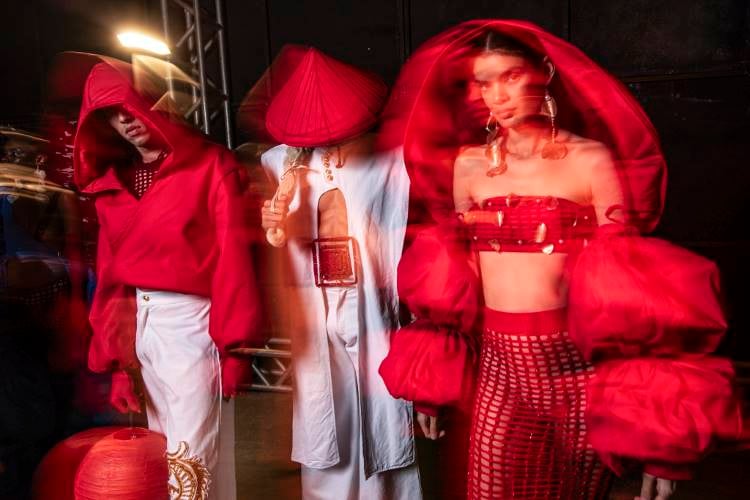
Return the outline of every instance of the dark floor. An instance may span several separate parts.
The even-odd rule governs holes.
[[[300,498],[299,467],[289,460],[291,445],[291,398],[289,394],[282,394],[254,392],[240,397],[237,402],[236,413],[236,423],[237,439],[236,444],[238,500],[265,499],[283,500]],[[750,452],[716,454],[702,465],[693,481],[680,483],[672,500],[750,500]],[[632,500],[640,489],[638,477],[626,480],[617,480],[610,500]],[[435,499],[435,492],[430,479],[436,475],[429,465],[435,461],[428,458],[431,450],[429,443],[420,443],[420,451],[426,465],[422,473],[425,484],[426,500]]]
[[[291,443],[291,395],[266,392],[253,392],[237,397],[235,422],[236,436],[236,463],[238,490],[238,500],[273,499],[277,500],[296,499],[300,498],[299,466],[290,461]]]

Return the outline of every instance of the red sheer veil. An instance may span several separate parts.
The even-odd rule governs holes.
[[[630,222],[642,232],[653,231],[662,213],[666,186],[666,167],[654,127],[636,100],[623,85],[571,44],[550,34],[533,24],[521,21],[476,20],[464,23],[448,30],[425,43],[405,65],[384,113],[380,143],[383,149],[403,145],[405,158],[412,182],[414,201],[426,208],[433,219],[453,214],[452,190],[453,164],[461,146],[484,143],[488,112],[478,93],[472,90],[471,61],[476,50],[471,44],[491,30],[516,39],[551,60],[557,70],[547,90],[558,101],[558,127],[604,144],[610,149],[621,181]]]

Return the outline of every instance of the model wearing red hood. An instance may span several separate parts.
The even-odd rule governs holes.
[[[481,343],[469,458],[468,498],[604,498],[610,481],[602,463],[619,472],[629,461],[645,465],[643,497],[650,500],[656,482],[660,499],[672,494],[672,479],[681,479],[718,439],[738,437],[740,430],[739,408],[732,387],[730,361],[710,356],[727,326],[717,295],[718,272],[714,263],[664,242],[633,236],[654,229],[662,212],[666,181],[665,164],[653,126],[626,88],[570,44],[527,22],[484,20],[464,23],[428,41],[405,66],[386,114],[382,143],[403,144],[415,202],[423,209],[424,225],[399,265],[399,294],[420,319],[396,333],[380,371],[393,395],[422,403],[421,412],[434,419],[438,406],[459,404],[471,387],[471,343]],[[559,114],[554,109],[546,94],[559,102]]]
[[[250,259],[251,228],[245,225],[241,185],[245,174],[230,152],[159,112],[150,112],[148,104],[132,87],[124,75],[109,64],[102,63],[92,69],[86,84],[74,150],[75,181],[82,191],[96,196],[101,226],[98,261],[99,282],[90,319],[95,331],[89,358],[90,369],[99,372],[137,367],[133,345],[135,321],[119,311],[134,311],[134,288],[166,290],[209,297],[212,301],[211,335],[225,360],[232,347],[262,344],[262,336],[258,329],[260,315]],[[132,149],[110,131],[111,127],[100,120],[94,111],[119,105],[142,119],[152,131],[161,136],[169,151],[154,179],[153,185],[140,201],[134,198],[117,175],[116,166],[132,154]],[[225,388],[236,387],[236,381],[225,379]]]
[[[150,98],[133,90],[129,64],[108,60],[92,67],[85,82],[74,152],[75,181],[83,191],[95,197],[100,226],[97,265],[97,285],[90,317],[94,333],[89,353],[89,367],[96,372],[113,371],[113,401],[121,409],[138,410],[127,372],[141,369],[148,395],[149,425],[167,434],[169,451],[174,453],[184,440],[209,471],[216,463],[217,418],[229,417],[231,406],[223,414],[219,408],[220,394],[213,393],[221,386],[224,396],[234,396],[250,370],[247,360],[232,357],[231,348],[261,344],[260,313],[250,256],[251,228],[245,218],[248,212],[243,188],[244,172],[230,152],[157,111],[151,111]],[[135,197],[123,181],[138,154],[103,118],[105,108],[118,108],[142,121],[166,155],[143,197]],[[221,360],[220,379],[219,367],[202,369],[217,351]],[[195,429],[180,427],[189,412]],[[230,463],[232,492],[221,499],[234,497],[233,458]],[[185,364],[193,354],[196,365]],[[194,392],[196,384],[206,390]],[[163,332],[171,330],[168,342]],[[174,380],[178,372],[185,379]]]

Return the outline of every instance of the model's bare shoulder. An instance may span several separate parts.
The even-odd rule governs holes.
[[[569,132],[560,135],[560,142],[564,143],[568,149],[569,154],[575,155],[578,159],[584,159],[589,158],[599,160],[603,158],[611,158],[611,154],[606,145],[598,141],[580,136]]]
[[[487,164],[485,153],[485,148],[481,146],[465,146],[460,150],[455,162],[455,170],[464,173],[469,173],[474,170],[479,169],[485,169]]]
[[[582,173],[586,172],[591,173],[592,170],[603,169],[608,170],[614,168],[613,158],[610,150],[606,145],[598,141],[583,137],[567,132],[562,142],[565,144],[568,150],[568,157],[570,165]]]

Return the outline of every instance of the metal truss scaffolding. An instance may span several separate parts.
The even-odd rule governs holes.
[[[274,392],[291,392],[291,363],[290,340],[281,338],[271,338],[263,348],[240,348],[233,350],[235,354],[253,356],[253,382],[249,389]]]
[[[171,61],[191,75],[198,83],[198,88],[192,88],[193,98],[192,105],[184,115],[208,135],[220,137],[216,132],[223,128],[226,146],[231,149],[233,145],[230,109],[228,74],[223,4],[223,0],[161,0],[162,21],[165,41],[172,50]]]

